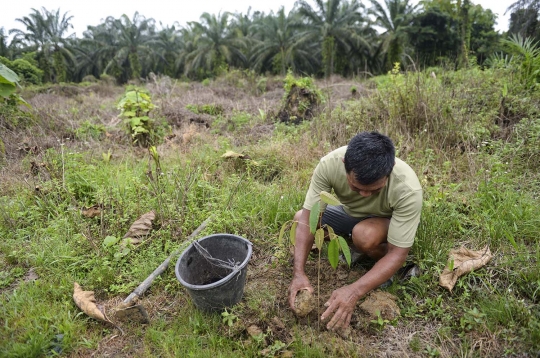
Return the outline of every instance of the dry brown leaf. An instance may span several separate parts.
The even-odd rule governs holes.
[[[220,157],[225,158],[244,158],[244,156],[243,154],[237,153],[229,150]]]
[[[130,227],[128,231],[123,238],[134,238],[148,235],[152,228],[152,223],[155,218],[155,214],[154,210],[144,214],[133,223]]]
[[[439,284],[443,287],[451,291],[457,282],[458,278],[472,271],[482,267],[491,259],[492,255],[488,246],[487,245],[484,249],[476,251],[461,247],[458,249],[454,249],[450,251],[449,263],[453,261],[453,268],[451,271],[449,266],[447,265],[441,274]]]
[[[97,307],[96,302],[93,291],[83,291],[79,284],[76,282],[74,282],[74,289],[73,298],[77,306],[86,314],[91,317],[105,322],[112,323],[102,311]]]
[[[101,216],[102,209],[101,208],[99,205],[94,205],[94,206],[87,208],[83,208],[82,211],[82,215],[87,218],[91,218],[99,216]]]

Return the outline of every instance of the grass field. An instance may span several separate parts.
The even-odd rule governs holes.
[[[147,90],[152,104],[145,140],[157,147],[154,155],[128,129],[117,105],[127,89],[104,84],[60,85],[24,89],[21,94],[33,107],[22,112],[0,107],[0,357],[36,357],[54,355],[74,357],[329,357],[536,357],[540,352],[540,255],[538,210],[540,202],[540,94],[524,87],[512,70],[471,68],[466,70],[393,73],[368,80],[335,78],[314,81],[323,98],[312,119],[293,126],[276,120],[284,102],[283,78],[266,78],[258,84],[246,81],[239,72],[232,72],[208,83],[183,83],[164,78],[138,85]],[[318,322],[316,310],[305,318],[296,318],[287,306],[286,297],[291,271],[289,247],[277,243],[281,226],[301,207],[313,168],[323,154],[346,143],[356,132],[375,129],[393,138],[399,156],[414,168],[424,188],[423,213],[410,259],[421,268],[421,275],[385,289],[396,297],[402,315],[394,320],[373,320],[356,311],[348,334],[328,332]],[[173,264],[156,280],[140,301],[150,313],[150,324],[118,323],[123,332],[111,325],[86,316],[72,299],[74,281],[95,294],[98,303],[110,312],[209,216],[213,218],[200,236],[221,232],[241,235],[253,243],[254,252],[250,262],[243,300],[224,315],[200,313],[175,277]],[[451,249],[463,246],[476,251],[488,245],[494,256],[486,266],[459,279],[451,293],[437,284]],[[322,260],[321,303],[336,288],[357,278],[370,267],[368,263],[348,269],[344,264],[334,270]],[[156,217],[149,235],[140,243],[123,245],[119,242],[136,218],[154,209]],[[307,262],[308,275],[316,283],[316,256]],[[95,205],[100,215],[86,218],[82,211]],[[244,156],[222,157],[229,150]]]

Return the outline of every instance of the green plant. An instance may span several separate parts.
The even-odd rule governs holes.
[[[43,73],[39,68],[28,61],[24,59],[15,59],[14,61],[10,61],[6,58],[0,56],[0,62],[10,68],[20,77],[23,84],[28,84],[39,85],[42,83]]]
[[[103,136],[106,131],[105,126],[99,124],[95,124],[88,120],[86,120],[75,130],[75,134],[78,139],[83,140],[87,140],[91,139],[98,140]]]
[[[150,139],[151,131],[153,131],[153,119],[149,117],[150,111],[155,108],[148,91],[135,87],[128,87],[124,95],[119,102],[117,108],[121,111],[120,115],[124,118],[123,122],[127,125],[128,130],[134,142],[144,146],[150,145]]]
[[[429,345],[424,349],[424,353],[425,353],[430,357],[439,357],[440,355],[440,351],[436,348],[432,347]]]
[[[196,114],[206,114],[214,116],[217,116],[223,114],[224,110],[222,106],[218,104],[201,104],[197,105],[193,104],[188,104],[185,108]]]
[[[238,320],[238,316],[232,313],[227,310],[225,310],[225,311],[221,313],[222,318],[222,322],[228,326],[228,327],[232,327],[237,320]]]
[[[390,321],[386,319],[383,319],[379,310],[376,311],[377,314],[377,318],[374,320],[369,321],[376,326],[378,330],[382,330],[385,326],[386,324],[390,323]]]
[[[460,319],[460,326],[466,333],[476,328],[481,325],[485,325],[485,319],[486,315],[479,311],[476,307],[471,310],[466,311],[464,315]]]
[[[19,86],[19,79],[18,75],[6,66],[0,63],[0,98],[3,102],[5,104],[9,106],[15,106],[21,104],[25,105],[29,107],[26,101],[21,97],[15,93],[17,86]]]

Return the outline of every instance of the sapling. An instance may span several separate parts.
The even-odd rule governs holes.
[[[349,268],[351,264],[351,255],[349,247],[345,239],[337,234],[330,225],[321,225],[322,216],[328,204],[333,205],[341,205],[338,199],[328,192],[322,191],[320,194],[320,199],[311,209],[309,219],[309,225],[310,231],[314,236],[314,243],[318,250],[317,281],[317,306],[320,306],[320,270],[321,254],[326,236],[328,240],[327,256],[331,266],[336,269],[339,262],[339,253],[342,252]],[[299,222],[291,220],[283,224],[277,241],[281,244],[287,227],[292,222],[289,235],[289,241],[291,245],[295,246],[296,236],[296,229]]]
[[[128,87],[124,96],[119,102],[117,108],[122,111],[120,115],[125,119],[123,121],[132,137],[134,143],[138,143],[143,146],[148,146],[153,123],[153,119],[149,118],[149,112],[156,107],[152,102],[149,94],[146,90],[134,87]]]

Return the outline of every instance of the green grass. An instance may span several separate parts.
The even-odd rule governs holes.
[[[510,72],[472,69],[455,72],[440,71],[435,79],[424,73],[393,74],[376,79],[380,88],[368,96],[323,109],[315,119],[292,127],[277,122],[269,135],[251,140],[251,130],[269,120],[240,109],[228,113],[224,106],[210,130],[191,143],[159,146],[159,169],[147,150],[130,146],[130,140],[115,142],[104,134],[113,129],[99,125],[84,103],[75,114],[72,101],[60,101],[45,111],[35,107],[36,121],[48,121],[35,136],[53,136],[52,127],[66,128],[64,116],[61,123],[50,122],[55,113],[74,113],[74,140],[9,163],[26,174],[1,173],[7,180],[0,187],[0,335],[0,357],[39,357],[59,348],[65,356],[88,355],[97,352],[124,356],[201,357],[276,356],[288,350],[296,357],[341,356],[371,356],[391,346],[396,338],[408,353],[426,356],[534,356],[540,352],[540,247],[538,239],[539,128],[536,110],[540,96],[510,85],[504,104],[518,124],[507,129],[495,124],[501,105],[501,83],[510,80]],[[398,152],[416,171],[424,188],[423,213],[411,257],[422,269],[422,274],[405,283],[395,283],[388,290],[396,296],[403,315],[380,329],[359,324],[350,338],[316,330],[316,322],[296,321],[289,312],[285,300],[290,272],[288,248],[277,245],[278,230],[302,205],[312,171],[319,158],[329,150],[345,144],[358,130],[380,130],[394,139]],[[219,315],[203,314],[194,307],[170,268],[156,280],[143,301],[153,307],[151,324],[144,326],[134,324],[122,326],[126,334],[82,314],[72,300],[74,280],[86,290],[93,290],[100,304],[125,297],[176,248],[180,247],[191,232],[212,214],[213,219],[202,234],[225,232],[241,235],[254,243],[256,257],[243,302],[229,311],[238,318],[231,327]],[[463,245],[476,250],[488,245],[494,255],[488,266],[460,278],[451,293],[438,285],[438,277],[447,262],[449,250]],[[102,245],[107,236],[122,238],[136,218],[152,209],[157,213],[152,232],[145,242],[123,255],[119,245]],[[98,204],[104,208],[102,217],[84,218],[82,208]],[[251,338],[245,330],[255,324],[264,331],[264,341]],[[220,157],[228,150],[250,156],[246,159]],[[26,277],[31,268],[38,278],[33,281]],[[43,163],[33,174],[31,162]],[[275,317],[282,321],[285,329],[277,327]]]

